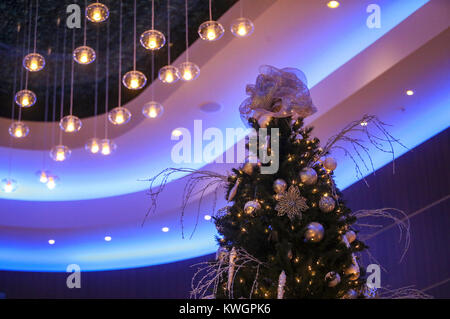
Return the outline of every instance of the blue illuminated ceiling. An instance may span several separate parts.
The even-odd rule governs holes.
[[[194,119],[202,119],[204,128],[242,127],[237,107],[244,98],[244,84],[254,82],[259,64],[271,64],[278,67],[291,66],[301,68],[308,77],[313,99],[319,111],[307,123],[316,126],[316,133],[323,142],[347,123],[367,113],[378,115],[383,121],[394,125],[390,131],[411,149],[449,126],[450,106],[448,66],[449,38],[448,24],[443,7],[448,5],[444,0],[433,2],[414,0],[408,2],[378,1],[382,14],[381,29],[368,29],[365,23],[368,15],[365,1],[343,1],[338,9],[331,10],[318,1],[265,1],[265,7],[252,17],[252,6],[248,5],[248,15],[254,20],[256,31],[250,38],[243,40],[234,39],[227,33],[218,46],[197,42],[192,46],[191,57],[201,64],[202,73],[197,82],[179,85],[169,89],[155,83],[166,109],[163,117],[152,122],[139,119],[141,106],[150,96],[149,89],[127,105],[135,116],[129,127],[113,133],[119,149],[111,158],[95,158],[85,153],[79,139],[89,138],[94,119],[87,120],[79,137],[65,139],[74,152],[68,162],[48,165],[61,177],[61,185],[51,192],[43,188],[34,175],[41,165],[43,152],[35,145],[17,145],[12,154],[13,177],[20,183],[17,192],[10,194],[0,193],[0,269],[39,271],[64,271],[68,264],[77,263],[84,270],[103,270],[145,266],[188,258],[212,252],[215,248],[213,224],[201,217],[198,230],[192,239],[181,239],[179,213],[183,180],[175,180],[170,183],[167,195],[162,196],[157,213],[141,228],[141,224],[149,204],[145,191],[149,184],[139,180],[153,176],[164,168],[177,166],[171,160],[170,153],[175,142],[170,139],[172,129],[179,127],[192,128]],[[336,174],[338,186],[344,188],[356,181],[353,163],[336,153],[339,164]],[[0,176],[6,175],[10,150],[0,136]],[[198,107],[209,100],[223,105],[219,113],[202,113]],[[207,165],[208,169],[225,172],[231,165],[195,163],[178,166],[198,168]],[[371,149],[376,169],[390,162],[391,157]],[[187,229],[193,229],[196,211],[194,204],[187,219]],[[225,26],[236,14],[237,8],[233,8],[220,19]],[[40,135],[33,135],[33,130],[40,132],[44,124],[32,123],[30,139],[37,141]],[[407,88],[416,91],[413,96],[404,95]],[[171,229],[166,234],[160,230],[165,225]],[[7,121],[0,120],[0,127],[7,127]],[[109,243],[103,240],[106,235],[113,237]],[[397,148],[397,157],[406,150]],[[49,239],[55,239],[55,245],[48,245]],[[415,30],[414,39],[410,37],[411,30]],[[427,24],[431,16],[434,24]],[[206,205],[202,211],[210,211]]]

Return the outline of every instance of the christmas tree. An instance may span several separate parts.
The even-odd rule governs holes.
[[[365,286],[364,271],[359,266],[355,253],[366,249],[366,245],[356,238],[356,233],[352,226],[355,220],[342,198],[333,180],[333,171],[336,167],[336,161],[320,148],[318,139],[311,136],[313,128],[304,128],[302,115],[308,115],[315,111],[301,73],[293,69],[278,70],[271,67],[264,67],[255,85],[247,88],[251,96],[241,107],[241,114],[257,132],[261,127],[266,128],[269,136],[277,127],[279,170],[273,174],[263,174],[260,170],[271,163],[245,163],[228,178],[227,199],[230,204],[215,220],[219,235],[218,240],[220,247],[217,260],[229,269],[218,278],[219,283],[214,295],[218,298],[355,298],[364,294]],[[271,147],[264,141],[258,140],[258,148],[264,148],[270,155]],[[249,141],[246,148],[252,148]]]

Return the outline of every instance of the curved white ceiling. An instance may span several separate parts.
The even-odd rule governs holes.
[[[126,128],[110,128],[119,148],[112,157],[91,156],[84,151],[83,143],[92,136],[94,119],[85,120],[83,129],[77,136],[63,139],[73,150],[71,160],[61,163],[47,162],[50,169],[62,179],[56,190],[50,191],[36,180],[35,171],[41,168],[43,155],[40,138],[46,126],[42,123],[30,123],[31,133],[27,141],[11,150],[6,146],[8,121],[0,118],[0,125],[4,132],[0,137],[0,176],[7,175],[9,158],[12,153],[12,175],[19,183],[19,189],[13,194],[0,193],[0,269],[62,271],[69,263],[79,263],[84,270],[112,269],[143,266],[187,258],[211,252],[215,249],[213,224],[200,218],[198,230],[192,240],[180,238],[179,209],[183,179],[170,182],[167,195],[162,195],[157,213],[141,228],[141,224],[150,201],[145,192],[149,184],[140,180],[148,178],[168,167],[204,167],[206,162],[175,165],[171,158],[171,150],[176,141],[171,141],[171,131],[178,127],[185,127],[192,131],[194,120],[202,119],[204,128],[213,127],[221,129],[243,127],[237,108],[245,97],[245,84],[254,82],[260,64],[269,64],[279,67],[298,67],[304,71],[309,81],[314,102],[319,111],[307,121],[316,127],[316,135],[324,140],[348,123],[366,113],[375,114],[388,123],[395,124],[391,132],[411,148],[447,127],[449,122],[448,67],[449,46],[448,1],[412,0],[408,2],[377,1],[382,10],[382,28],[368,29],[365,22],[368,15],[365,1],[343,1],[339,9],[331,10],[319,1],[264,1],[246,3],[246,10],[255,23],[255,32],[249,39],[235,39],[228,33],[217,43],[195,42],[190,53],[191,59],[201,65],[201,76],[192,83],[178,83],[170,87],[154,82],[155,91],[165,107],[164,116],[155,120],[142,120],[140,111],[142,104],[149,100],[150,87],[127,106],[135,116]],[[336,174],[339,187],[345,187],[356,181],[352,164],[337,153],[339,164]],[[215,102],[223,106],[217,113],[205,113],[199,107],[206,102]],[[391,160],[387,155],[374,152],[374,164],[377,169]],[[234,6],[220,21],[227,27],[239,10]],[[194,204],[188,211],[187,228],[192,230],[197,208]],[[232,165],[208,164],[209,169],[224,172]],[[403,92],[412,87],[417,93],[409,98]],[[160,231],[165,225],[171,229],[167,234]],[[107,235],[114,237],[110,243],[102,239]],[[57,241],[52,247],[46,243],[51,238]],[[202,214],[210,209],[205,205]],[[405,151],[398,148],[398,155]]]

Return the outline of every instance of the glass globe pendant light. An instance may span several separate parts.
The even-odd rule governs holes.
[[[54,161],[61,162],[66,160],[70,157],[71,153],[71,151],[67,146],[63,145],[55,145],[50,151],[50,156]]]
[[[96,57],[96,55],[95,50],[88,46],[81,46],[76,48],[73,52],[73,58],[76,62],[80,64],[85,65],[89,64],[95,61]]]
[[[140,38],[140,42],[141,44],[145,49],[155,51],[160,49],[164,46],[166,41],[165,37],[163,33],[159,31],[154,29],[154,0],[152,0],[152,25],[150,30],[148,30],[141,34]]]
[[[38,176],[39,180],[40,183],[45,184],[48,182],[48,179],[50,175],[51,175],[49,171],[43,170],[39,170],[41,171],[37,171],[36,174]]]
[[[115,150],[116,150],[117,146],[112,140],[106,138],[100,141],[100,146],[101,154],[105,156],[111,155]]]
[[[199,26],[198,33],[201,39],[206,41],[213,42],[219,40],[223,35],[225,31],[222,25],[216,21],[214,21],[210,20],[203,23]]]
[[[5,192],[6,193],[11,193],[17,190],[18,185],[16,181],[14,179],[6,178],[1,181],[1,190]]]
[[[59,180],[59,178],[58,177],[53,175],[49,175],[47,180],[46,185],[49,190],[53,190],[57,185],[57,183]]]
[[[242,17],[233,21],[233,22],[230,29],[233,35],[239,38],[244,38],[249,36],[253,33],[254,29],[254,25],[253,24],[249,19]]]
[[[160,80],[164,83],[169,84],[177,82],[180,78],[180,74],[179,69],[172,65],[167,65],[160,69],[158,76]]]
[[[95,23],[99,23],[104,21],[108,19],[109,15],[109,10],[107,6],[101,3],[96,2],[91,4],[86,7],[85,12],[85,17],[90,21]]]
[[[190,81],[194,80],[199,76],[200,72],[200,68],[194,63],[189,61],[189,52],[188,29],[188,0],[185,0],[185,32],[186,54],[186,61],[180,64],[178,68],[180,73],[181,79],[182,80],[187,82]]]
[[[11,124],[9,128],[9,133],[13,138],[17,138],[18,139],[23,138],[27,136],[29,132],[29,127],[24,123],[20,121],[16,121]]]
[[[72,133],[77,132],[81,129],[82,125],[82,124],[81,120],[77,117],[73,115],[68,115],[61,119],[59,124],[61,129],[62,130],[66,133]]]
[[[29,53],[24,57],[23,61],[23,65],[25,69],[31,72],[37,72],[43,69],[45,65],[45,59],[41,54],[37,53]]]
[[[16,93],[15,97],[15,101],[17,105],[24,108],[28,108],[34,105],[35,104],[37,99],[35,93],[29,90],[25,89],[20,91]]]
[[[163,114],[164,110],[163,106],[159,103],[155,101],[153,101],[146,103],[143,107],[142,112],[145,117],[150,118],[157,118],[161,116]]]
[[[142,72],[135,70],[127,72],[123,77],[122,80],[123,85],[127,88],[133,90],[137,90],[142,89],[145,85],[147,81],[146,77]]]
[[[122,125],[128,123],[131,118],[131,113],[127,108],[120,106],[111,110],[108,114],[108,118],[111,123],[115,125]]]
[[[93,154],[97,154],[100,150],[100,140],[97,138],[90,138],[85,145],[85,150]]]

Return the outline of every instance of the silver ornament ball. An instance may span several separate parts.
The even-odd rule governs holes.
[[[275,193],[279,194],[280,193],[285,192],[285,191],[287,187],[287,183],[282,179],[276,179],[273,184],[273,188],[275,192]]]
[[[299,175],[300,175],[301,182],[307,185],[312,185],[316,183],[318,178],[317,173],[313,168],[307,168],[309,167],[302,169]]]
[[[326,213],[331,212],[334,210],[335,206],[335,201],[332,197],[328,196],[323,196],[319,201],[319,207],[321,210],[322,211]]]
[[[345,237],[346,237],[348,242],[351,243],[355,240],[356,240],[356,234],[355,232],[350,230],[351,231],[346,232]]]
[[[324,230],[323,226],[319,223],[315,222],[310,222],[307,226],[305,233],[305,241],[308,242],[312,242],[314,243],[319,242],[323,239],[324,235]]]
[[[323,162],[323,167],[328,171],[334,171],[336,169],[337,165],[337,161],[332,157],[327,157]]]
[[[257,210],[261,208],[260,204],[256,201],[250,201],[246,203],[244,207],[244,212],[247,214],[252,214]]]
[[[341,279],[339,274],[333,271],[329,272],[328,272],[325,277],[325,281],[326,281],[329,287],[334,287],[338,285],[340,283]]]

